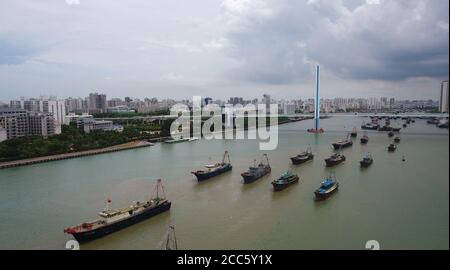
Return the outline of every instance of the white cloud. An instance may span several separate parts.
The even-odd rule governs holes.
[[[222,38],[214,39],[206,43],[204,43],[204,47],[211,49],[220,50],[228,48],[232,46],[228,39],[221,37]]]
[[[65,0],[66,4],[69,5],[80,5],[80,0]]]

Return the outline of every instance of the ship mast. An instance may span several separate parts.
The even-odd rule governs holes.
[[[178,250],[177,241],[175,233],[175,229],[174,225],[170,225],[168,231],[165,243],[165,249],[168,250]]]
[[[268,156],[267,154],[263,154],[263,155],[265,158],[267,162],[267,165],[270,167]]]
[[[157,183],[155,189],[153,193],[154,195],[156,192],[156,196],[157,197],[153,196],[152,195],[153,199],[161,200],[159,199],[165,199],[165,195],[164,186],[162,185],[162,181],[161,179],[157,179]],[[160,198],[159,195],[159,188],[161,188],[163,195],[164,196]]]
[[[225,162],[225,157],[229,158],[228,159],[228,162],[231,163],[230,158],[228,151],[225,151],[223,156],[222,163],[223,165]]]

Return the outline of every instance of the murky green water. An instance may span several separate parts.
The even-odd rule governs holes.
[[[64,227],[95,218],[97,212],[103,208],[105,199],[110,196],[115,207],[125,206],[134,200],[143,200],[153,192],[154,178],[163,178],[167,197],[174,203],[170,211],[111,235],[81,246],[82,249],[158,249],[170,222],[175,224],[179,247],[183,249],[364,249],[366,241],[376,239],[383,249],[449,249],[449,141],[448,130],[440,130],[420,120],[401,132],[402,141],[395,153],[388,153],[386,147],[391,141],[385,133],[369,132],[370,144],[363,146],[357,140],[352,148],[343,150],[348,161],[333,169],[340,184],[340,191],[326,201],[317,203],[313,199],[313,192],[330,170],[325,168],[323,160],[331,154],[331,143],[367,119],[349,116],[324,120],[321,124],[327,132],[319,136],[304,133],[313,121],[298,122],[280,126],[278,149],[268,152],[273,173],[250,185],[242,185],[240,175],[256,159],[261,157],[257,141],[243,140],[207,140],[170,145],[160,144],[147,148],[8,169],[0,171],[0,249],[63,249],[69,237],[63,233]],[[198,183],[189,172],[202,167],[211,157],[213,161],[220,160],[225,149],[230,152],[234,171],[203,183]],[[273,193],[270,181],[287,169],[291,169],[300,175],[300,183],[278,193]],[[290,165],[289,157],[306,148],[310,144],[316,157],[314,161],[297,167]],[[374,156],[374,164],[365,170],[359,169],[359,160],[367,150]],[[401,120],[396,121],[392,125],[401,125]],[[401,162],[404,154],[407,162]]]

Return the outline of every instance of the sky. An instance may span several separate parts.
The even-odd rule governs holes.
[[[399,99],[438,99],[441,81],[449,78],[449,0],[188,0],[0,0],[0,100],[5,102],[22,96],[33,97],[44,95],[83,97],[92,92],[106,93],[109,98],[115,97],[192,99],[193,94],[225,100],[232,95],[248,99],[261,98],[264,93],[279,99],[311,98],[314,94],[314,72],[316,64],[321,66],[321,96],[325,98],[342,97],[393,97]]]

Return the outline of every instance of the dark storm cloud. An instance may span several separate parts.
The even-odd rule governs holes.
[[[241,65],[239,69],[234,70],[230,73],[237,78],[273,84],[298,82],[310,72],[312,63],[318,63],[342,78],[355,79],[370,79],[395,81],[415,77],[446,77],[449,71],[448,64],[448,8],[449,2],[444,0],[424,1],[414,0],[402,1],[329,1],[321,0],[299,1],[290,0],[276,1],[262,1],[254,0],[239,4],[235,1],[225,1],[225,12],[230,23],[226,37],[233,46],[226,50],[228,55],[240,61]]]

